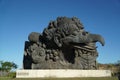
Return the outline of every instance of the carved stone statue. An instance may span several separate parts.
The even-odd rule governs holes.
[[[101,35],[97,34],[92,34],[84,30],[84,28],[82,24],[78,18],[74,17],[70,18],[66,17],[58,17],[55,21],[51,21],[48,26],[48,27],[44,29],[43,33],[39,33],[35,32],[30,33],[28,37],[28,41],[25,42],[25,49],[23,63],[24,69],[97,69],[97,67],[96,58],[98,57],[98,53],[96,48],[96,42],[100,42],[103,47],[105,43],[103,38]]]

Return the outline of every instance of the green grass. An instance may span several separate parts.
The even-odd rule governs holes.
[[[118,78],[116,77],[101,77],[97,78],[93,77],[89,78],[12,78],[0,77],[0,80],[118,80]]]
[[[0,77],[0,80],[12,80],[10,78],[6,77]]]

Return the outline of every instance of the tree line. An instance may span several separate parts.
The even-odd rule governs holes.
[[[0,71],[11,72],[9,71],[17,69],[18,66],[16,66],[18,65],[13,62],[5,61],[0,61]]]

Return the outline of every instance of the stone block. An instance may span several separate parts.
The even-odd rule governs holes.
[[[46,70],[17,70],[16,77],[19,78],[47,78],[51,77],[56,78],[65,78],[80,77],[110,77],[111,75],[111,71],[109,70],[84,70],[70,69],[54,69],[50,70],[48,69]]]

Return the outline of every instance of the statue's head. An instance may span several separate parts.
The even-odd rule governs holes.
[[[44,40],[47,40],[51,42],[57,46],[57,47],[61,47],[65,45],[68,45],[72,43],[84,43],[95,42],[100,41],[103,45],[104,43],[104,41],[102,37],[99,38],[101,39],[98,39],[99,37],[98,38],[96,34],[95,37],[92,33],[92,35],[86,31],[85,31],[83,26],[79,19],[75,17],[70,18],[64,17],[58,17],[57,20],[53,21],[50,22],[48,26],[43,32],[43,37],[44,35],[46,39]],[[95,39],[92,39],[93,38]]]

